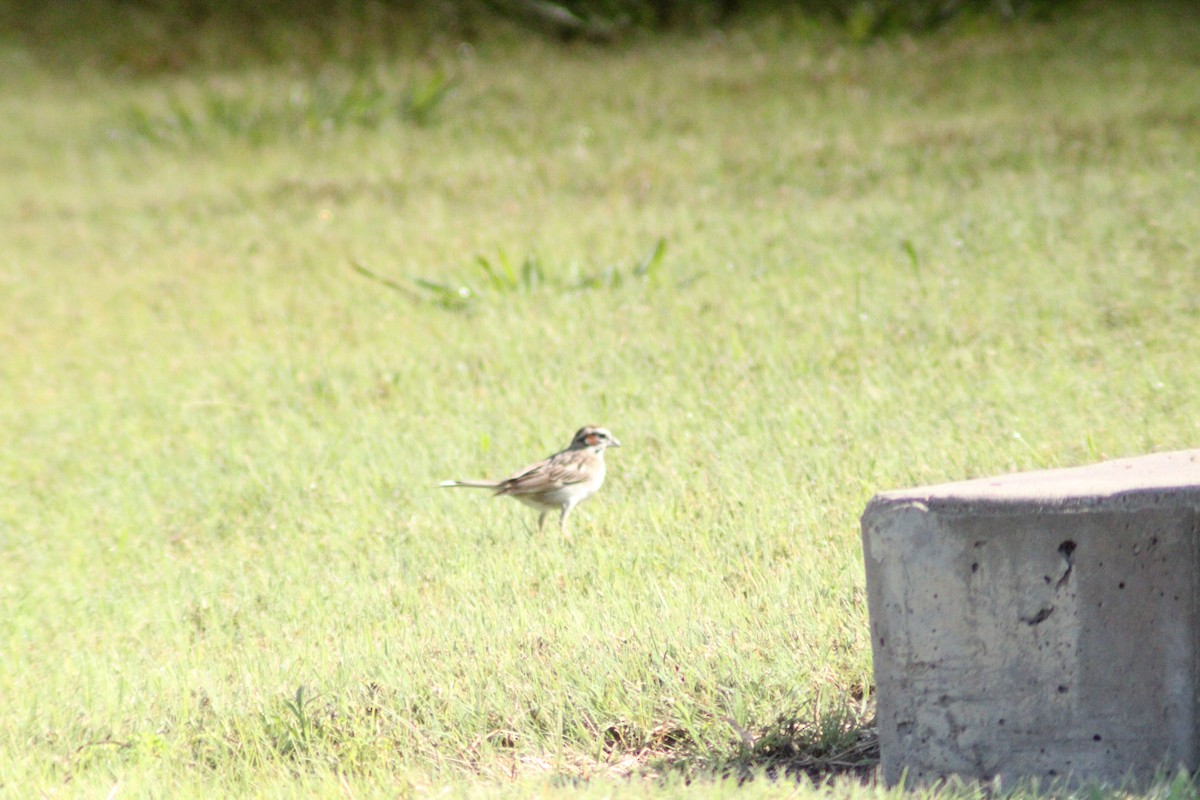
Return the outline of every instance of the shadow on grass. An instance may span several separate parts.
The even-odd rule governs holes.
[[[729,716],[720,719],[732,732],[735,744],[715,747],[696,741],[683,729],[664,726],[656,730],[643,745],[632,752],[621,747],[621,731],[606,732],[611,738],[610,763],[624,761],[627,767],[616,771],[651,779],[681,779],[686,782],[733,780],[740,784],[757,779],[778,780],[797,780],[804,778],[818,784],[834,779],[846,778],[865,784],[874,782],[879,764],[879,747],[873,709],[864,703],[855,706],[823,709],[819,706],[793,714],[782,715],[770,723],[750,729],[744,728]]]
[[[818,783],[836,777],[853,778],[865,783],[874,779],[879,762],[879,744],[874,718],[863,719],[846,716],[834,719],[816,719],[781,718],[765,728],[748,746],[744,742],[740,753],[713,766],[722,773],[743,781],[760,776],[771,778],[797,778],[805,776]]]

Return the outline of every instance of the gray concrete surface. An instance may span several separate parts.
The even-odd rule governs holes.
[[[950,775],[1005,782],[1025,778],[1112,782],[1149,779],[1158,768],[1200,767],[1198,696],[1200,659],[1200,449],[1113,461],[1086,467],[1025,473],[879,494],[867,506],[862,523],[884,780],[923,783]]]

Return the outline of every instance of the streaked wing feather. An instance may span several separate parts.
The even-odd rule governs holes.
[[[501,483],[496,494],[517,495],[538,494],[568,485],[584,482],[588,477],[585,460],[581,459],[579,451],[565,451],[550,458],[522,469]]]

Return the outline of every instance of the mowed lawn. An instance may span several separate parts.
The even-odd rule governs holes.
[[[283,61],[210,57],[169,69],[127,69],[44,58],[12,36],[0,36],[0,740],[0,793],[12,796],[357,796],[785,796],[814,790],[780,773],[871,759],[872,675],[857,515],[877,490],[1200,445],[1200,17],[1185,3],[1080,3],[1044,20],[961,19],[934,34],[853,44],[832,27],[784,14],[747,20],[726,31],[635,38],[610,48],[559,44],[497,25],[468,44],[444,35],[391,55]],[[560,448],[585,423],[606,424],[625,446],[609,453],[609,483],[573,515],[570,539],[513,501],[436,488],[446,478],[498,477]],[[881,794],[884,789],[850,774],[820,792]]]

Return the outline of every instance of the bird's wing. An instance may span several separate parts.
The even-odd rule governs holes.
[[[589,480],[588,459],[580,456],[591,455],[585,451],[565,451],[542,461],[528,466],[501,482],[496,494],[519,495],[536,494]]]

